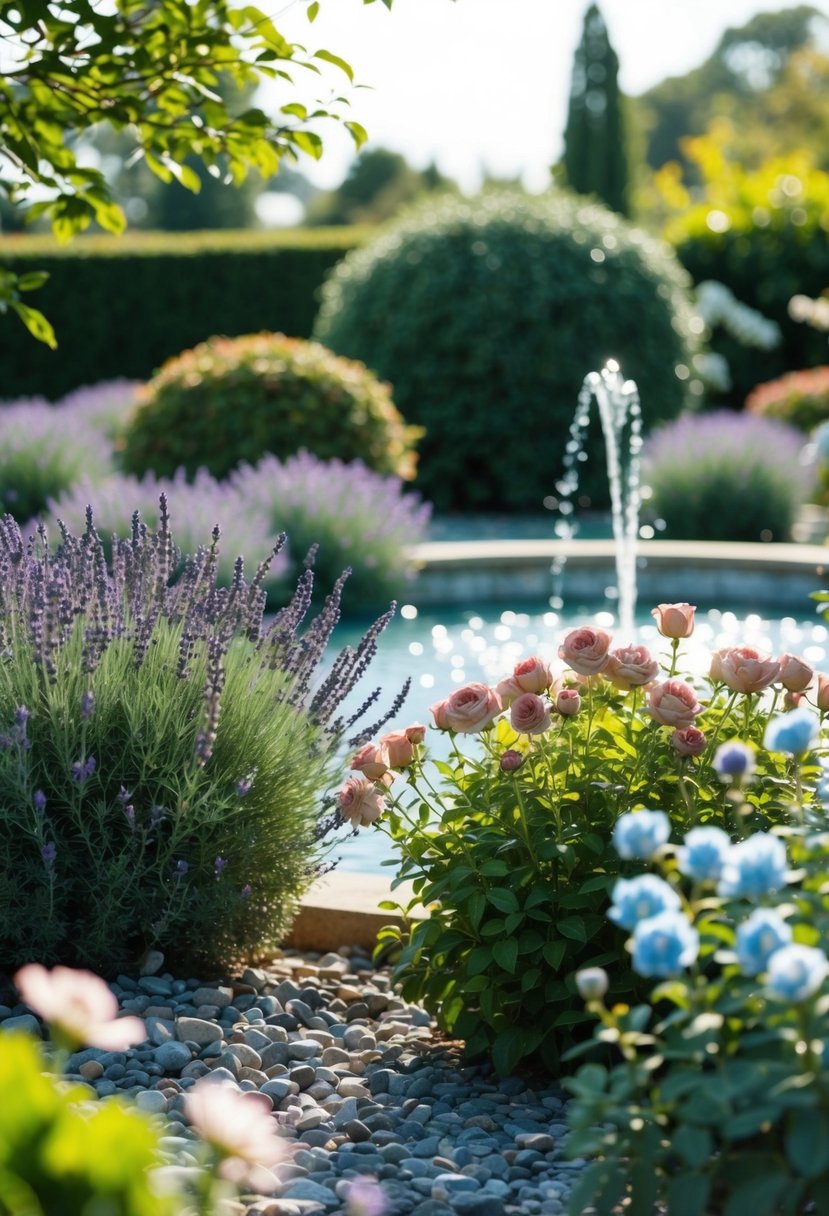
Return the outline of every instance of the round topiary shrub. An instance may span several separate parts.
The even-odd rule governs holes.
[[[234,338],[214,337],[167,361],[139,395],[138,405],[126,428],[121,445],[123,470],[140,475],[149,471],[168,477],[182,466],[190,476],[202,467],[221,478],[242,462],[255,463],[268,453],[284,459],[304,448],[322,459],[359,460],[377,472],[409,479],[414,475],[414,443],[420,431],[406,425],[392,402],[390,390],[360,363],[336,356],[319,344],[268,332]]]
[[[815,477],[802,461],[803,437],[797,430],[779,421],[721,410],[697,416],[685,416],[657,429],[644,447],[643,476],[652,491],[648,504],[651,515],[664,521],[666,538],[742,541],[788,541],[800,505],[808,498]]]
[[[470,201],[451,198],[424,204],[368,245],[348,254],[325,283],[314,336],[343,355],[360,359],[392,383],[396,402],[407,418],[425,427],[417,486],[438,510],[535,510],[554,489],[584,375],[614,358],[639,385],[647,423],[675,416],[701,388],[690,375],[698,328],[686,293],[690,281],[669,250],[603,207],[559,192],[534,197],[515,192],[490,192]],[[581,478],[582,492],[605,497],[602,457],[593,458]]]
[[[782,420],[804,432],[808,433],[829,419],[829,366],[820,366],[809,369],[794,371],[773,380],[757,385],[746,399],[745,408],[751,413]]]

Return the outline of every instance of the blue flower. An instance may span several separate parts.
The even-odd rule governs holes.
[[[784,886],[787,881],[787,859],[785,845],[781,839],[768,833],[759,832],[733,846],[726,858],[717,892],[724,897],[745,897],[751,899],[758,899]]]
[[[758,908],[738,927],[736,937],[736,947],[739,966],[744,975],[754,976],[767,969],[771,956],[778,950],[791,942],[792,930],[775,910],[764,908]]]
[[[667,978],[675,975],[695,962],[699,949],[699,934],[681,912],[669,910],[639,922],[636,926],[633,935],[633,969],[642,976]]]
[[[755,768],[755,753],[751,746],[737,739],[719,745],[713,757],[712,764],[722,781],[740,783],[750,778]]]
[[[681,847],[677,851],[678,864],[680,872],[698,882],[716,881],[720,878],[726,855],[731,847],[731,840],[727,833],[721,829],[713,826],[703,826],[695,828],[688,832]]]
[[[631,930],[641,921],[666,911],[675,911],[680,908],[681,902],[677,892],[664,880],[654,875],[647,874],[628,879],[620,878],[615,884],[612,897],[614,901],[606,916],[624,929]]]
[[[769,961],[766,988],[766,994],[773,999],[788,1003],[801,1003],[817,992],[829,972],[829,961],[823,951],[817,948],[798,944],[789,944],[774,952]]]
[[[808,708],[802,707],[781,715],[770,721],[765,731],[764,745],[769,751],[786,753],[795,756],[801,755],[810,749],[817,739],[820,725],[818,717]]]
[[[617,820],[612,833],[613,843],[619,856],[624,859],[648,859],[668,840],[670,833],[670,820],[664,811],[640,810],[624,814]]]

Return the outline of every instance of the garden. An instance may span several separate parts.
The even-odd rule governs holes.
[[[653,1216],[829,1215],[829,597],[819,549],[829,538],[828,164],[811,95],[829,67],[808,6],[756,16],[681,84],[624,100],[603,15],[590,3],[575,56],[564,152],[542,194],[497,182],[471,196],[411,171],[354,205],[357,171],[315,210],[341,226],[264,230],[120,233],[137,210],[114,166],[126,141],[168,203],[142,185],[157,215],[222,178],[232,196],[321,150],[326,123],[366,141],[343,96],[312,109],[291,95],[297,70],[353,80],[346,60],[287,40],[265,12],[216,0],[78,6],[24,0],[0,13],[0,32],[17,55],[0,84],[0,228],[0,979],[0,1213],[16,1216]],[[714,541],[770,570],[783,549],[814,565],[814,589],[767,632],[762,597],[743,619],[726,603],[687,603],[669,587],[634,618],[624,579],[574,608],[560,601],[551,570],[547,600],[501,612],[490,645],[483,603],[417,608],[427,541],[609,535],[613,524],[633,582],[649,541],[669,541],[680,557]],[[351,855],[387,876],[386,925],[367,943],[346,940],[349,908],[330,913],[333,948],[295,949],[290,934],[317,884],[348,868]],[[254,88],[269,80],[289,98],[276,114],[254,104]],[[734,49],[768,50],[759,84]],[[772,116],[800,116],[774,145]],[[312,27],[326,1],[302,5]],[[437,679],[419,661],[434,646]],[[17,214],[42,232],[18,234]]]

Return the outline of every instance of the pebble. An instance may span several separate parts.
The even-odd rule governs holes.
[[[121,1008],[144,1016],[148,1040],[124,1054],[89,1048],[70,1057],[67,1071],[85,1081],[98,1097],[126,1094],[165,1128],[161,1143],[169,1178],[185,1177],[195,1164],[197,1147],[185,1117],[185,1091],[206,1074],[233,1083],[273,1110],[288,1151],[284,1162],[262,1173],[261,1195],[246,1194],[232,1210],[240,1216],[336,1216],[347,1211],[347,1192],[355,1178],[367,1175],[377,1180],[388,1216],[559,1216],[567,1211],[569,1194],[587,1162],[566,1159],[566,1096],[554,1081],[532,1084],[520,1075],[500,1079],[483,1066],[469,1066],[445,1052],[427,1052],[431,1019],[426,1011],[403,1001],[390,985],[388,972],[373,970],[370,961],[347,949],[322,955],[279,954],[268,966],[246,967],[239,978],[182,979],[163,971],[163,959],[149,955],[137,977],[119,976],[112,986]],[[41,1035],[41,1023],[21,1005],[0,1007],[0,1030],[21,1025]]]

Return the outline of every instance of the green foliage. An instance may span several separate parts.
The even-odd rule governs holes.
[[[829,419],[829,366],[820,366],[811,369],[791,372],[773,381],[757,385],[745,401],[745,410],[766,417],[777,418],[807,434]]]
[[[596,4],[591,4],[585,15],[581,42],[576,51],[573,65],[567,122],[564,134],[563,170],[566,184],[579,194],[591,194],[620,214],[629,215],[629,172],[623,104],[618,85],[618,58],[610,43],[605,22]]]
[[[326,282],[314,335],[337,352],[361,360],[394,385],[395,400],[406,418],[425,427],[417,485],[439,510],[536,510],[561,473],[567,433],[584,376],[615,357],[639,385],[647,418],[654,421],[675,415],[687,401],[690,383],[676,377],[687,372],[695,346],[685,276],[668,251],[603,208],[559,193],[536,197],[494,191],[471,201],[447,199],[420,207],[369,245],[347,256]],[[585,493],[607,494],[598,458],[581,479]]]
[[[388,220],[403,207],[429,191],[453,189],[457,191],[455,184],[442,176],[434,166],[424,171],[414,170],[401,154],[380,148],[362,150],[350,167],[343,182],[335,190],[317,197],[308,208],[306,222],[312,225],[374,224]]]
[[[249,585],[239,570],[230,590],[215,589],[216,532],[213,545],[180,564],[162,502],[160,528],[150,533],[135,521],[131,540],[116,543],[109,575],[102,546],[90,525],[82,538],[64,532],[60,549],[24,557],[19,532],[7,517],[2,529],[0,635],[6,659],[0,668],[0,853],[0,953],[9,966],[32,959],[84,965],[109,976],[136,966],[149,946],[159,946],[176,967],[221,969],[274,947],[289,925],[300,897],[312,878],[327,827],[322,802],[343,728],[335,712],[360,675],[360,664],[337,669],[320,690],[314,687],[315,672],[339,612],[339,585],[300,639],[296,632],[310,601],[310,571],[276,628],[262,625],[264,567]],[[364,667],[374,644],[367,638],[360,648]]]
[[[685,416],[656,430],[645,445],[643,475],[652,493],[646,503],[649,517],[665,521],[665,538],[746,541],[788,541],[801,504],[808,499],[814,480],[813,471],[802,463],[803,436],[790,426],[772,419],[725,411],[717,411],[696,416]]]
[[[712,1211],[738,1216],[750,1211],[775,1216],[826,1211],[829,1192],[829,1111],[826,1040],[829,1000],[817,950],[813,978],[787,996],[788,985],[775,991],[766,965],[744,964],[739,935],[752,909],[750,902],[712,892],[712,884],[680,879],[673,848],[660,857],[664,875],[683,895],[683,915],[699,934],[699,956],[688,972],[669,977],[652,989],[648,1002],[632,1009],[592,1001],[588,1007],[600,1019],[594,1033],[594,1051],[614,1048],[612,1064],[588,1063],[563,1084],[570,1090],[568,1153],[593,1159],[571,1194],[570,1213],[578,1216],[587,1208],[608,1214],[621,1200],[631,1212],[671,1211],[672,1216],[703,1216]],[[789,887],[760,896],[763,907],[777,912],[798,945],[822,946],[829,926],[825,809],[810,803],[804,808],[791,798],[787,823],[777,830],[789,840]]]
[[[64,1084],[48,1074],[43,1053],[29,1037],[15,1033],[4,1033],[0,1042],[0,1211],[11,1216],[88,1216],[105,1212],[109,1216],[170,1216],[181,1211],[182,1196],[159,1194],[153,1186],[151,1170],[161,1163],[158,1127],[147,1117],[118,1099],[94,1100],[86,1086]]]
[[[408,933],[392,926],[381,931],[380,946],[403,944],[396,973],[406,999],[424,1003],[447,1034],[464,1040],[470,1056],[489,1053],[498,1072],[507,1074],[528,1058],[560,1073],[562,1053],[584,1036],[588,1017],[576,992],[575,972],[588,965],[608,968],[613,999],[629,1002],[643,993],[641,981],[629,971],[622,933],[605,917],[609,893],[618,877],[632,871],[611,846],[611,832],[621,813],[643,807],[664,809],[678,834],[696,822],[721,825],[734,837],[785,817],[786,798],[793,793],[782,757],[767,756],[739,811],[712,766],[715,745],[741,727],[743,737],[754,745],[761,739],[767,711],[756,698],[732,693],[721,685],[696,694],[705,702],[696,724],[704,751],[699,761],[680,756],[670,726],[663,725],[645,709],[647,694],[640,686],[622,691],[598,676],[586,687],[568,671],[569,683],[581,688],[582,708],[572,717],[552,712],[552,724],[534,734],[521,734],[503,717],[464,746],[470,735],[454,734],[447,761],[417,755],[378,826],[387,833],[400,860],[395,881],[410,880],[415,894],[404,912],[411,918]],[[677,672],[677,650],[662,656],[658,681]],[[562,678],[556,675],[540,702],[555,705]],[[504,754],[519,751],[519,767],[507,770]],[[650,664],[651,656],[642,648],[635,660]],[[432,710],[439,723],[443,701]],[[471,685],[477,699],[482,686]]]
[[[288,232],[126,236],[122,238],[88,237],[64,249],[43,238],[18,238],[0,243],[0,256],[11,271],[23,277],[40,267],[50,275],[39,297],[57,332],[59,347],[53,354],[34,343],[22,341],[14,326],[0,325],[0,360],[4,368],[3,398],[42,394],[52,401],[80,385],[118,377],[146,380],[165,360],[216,333],[234,335],[269,329],[304,338],[310,334],[317,306],[315,296],[326,272],[367,234],[357,229]],[[106,323],[90,324],[90,317],[106,318]]]
[[[413,445],[420,432],[405,425],[393,403],[388,388],[359,363],[339,358],[318,344],[277,334],[262,333],[231,339],[215,337],[167,362],[139,395],[137,407],[124,432],[120,458],[125,471],[140,475],[149,471],[169,476],[182,467],[191,476],[201,467],[221,478],[242,462],[255,463],[267,453],[284,459],[305,448],[320,459],[362,460],[370,469],[411,479],[414,469]]]
[[[738,300],[776,322],[782,332],[782,343],[766,351],[743,347],[738,340],[719,330],[713,334],[711,348],[725,356],[731,372],[735,402],[742,402],[756,384],[770,380],[793,368],[805,368],[825,362],[825,335],[792,319],[788,304],[797,294],[819,297],[829,279],[829,246],[824,237],[829,218],[829,174],[816,168],[811,157],[802,149],[769,159],[756,170],[746,171],[740,163],[740,130],[723,122],[686,146],[703,179],[701,195],[695,203],[682,208],[664,231],[696,283],[711,279],[724,283]]]
[[[45,189],[45,198],[28,206],[28,217],[48,216],[56,238],[66,241],[95,222],[107,232],[121,233],[126,221],[102,172],[79,163],[74,138],[100,123],[131,132],[135,152],[163,182],[175,181],[197,193],[202,181],[187,162],[195,154],[205,166],[241,183],[252,168],[267,178],[276,173],[281,158],[304,153],[318,159],[324,147],[317,126],[327,118],[342,123],[359,147],[366,135],[358,123],[343,120],[339,107],[346,99],[311,107],[290,99],[271,115],[245,102],[247,90],[266,81],[291,82],[290,67],[318,72],[329,64],[353,83],[353,71],[343,59],[325,48],[309,53],[299,44],[286,41],[266,13],[252,5],[237,7],[224,0],[202,0],[194,6],[166,0],[150,5],[120,0],[104,9],[57,0],[22,0],[0,10],[0,34],[11,58],[0,81],[0,151],[13,170],[0,184],[3,194],[13,202],[28,201],[33,191]],[[11,271],[0,280],[0,310],[14,309],[34,335],[52,346],[54,339],[41,313],[20,301],[21,284]],[[232,91],[227,102],[216,88],[221,84]]]

